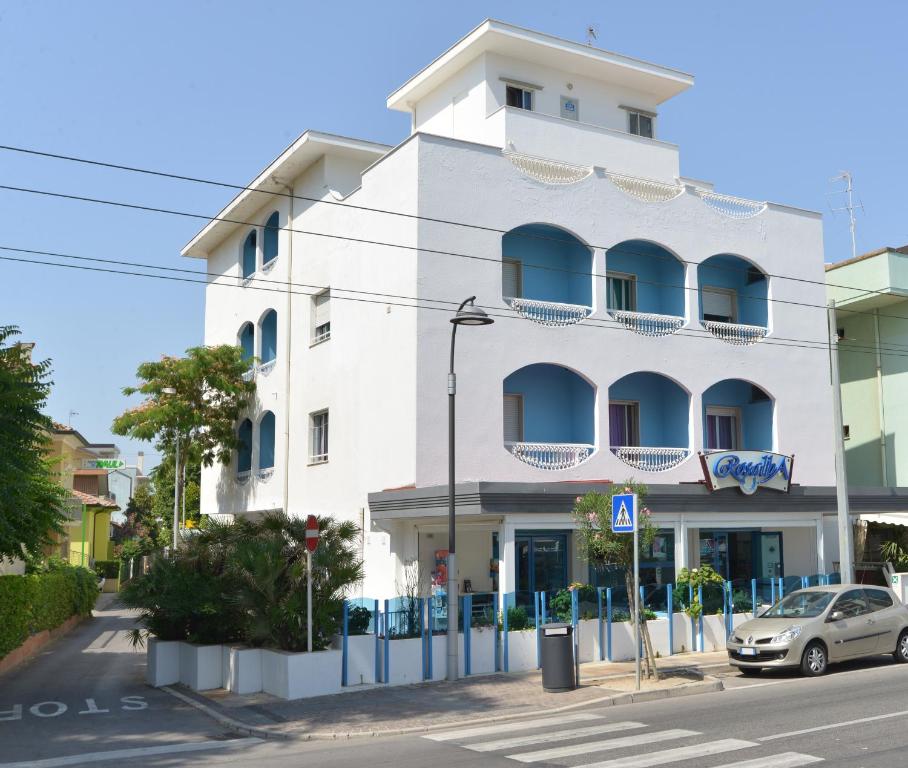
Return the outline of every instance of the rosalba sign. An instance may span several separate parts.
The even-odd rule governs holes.
[[[729,487],[738,487],[744,494],[751,495],[759,488],[763,487],[787,493],[790,489],[794,457],[775,453],[758,451],[714,451],[699,454],[707,486],[713,491]]]

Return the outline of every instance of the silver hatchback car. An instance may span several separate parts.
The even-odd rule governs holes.
[[[897,662],[908,663],[908,609],[890,589],[878,586],[847,584],[813,587],[792,592],[755,618],[736,627],[727,643],[729,662],[746,675],[756,675],[764,668],[798,667],[805,676],[823,675],[829,664],[864,656],[891,653]]]

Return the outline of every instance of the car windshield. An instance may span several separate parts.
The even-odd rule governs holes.
[[[829,605],[836,593],[822,591],[808,592],[804,591],[790,594],[775,604],[757,618],[795,618],[800,617],[811,618],[819,616]]]

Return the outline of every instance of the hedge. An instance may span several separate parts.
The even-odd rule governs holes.
[[[101,561],[99,560],[94,563],[94,570],[99,576],[110,579],[114,579],[119,578],[121,564],[119,560]]]
[[[86,615],[90,613],[97,596],[97,580],[95,574],[85,568],[67,568],[40,574],[21,576],[0,576],[0,658],[21,645],[32,634],[57,627],[73,615]]]

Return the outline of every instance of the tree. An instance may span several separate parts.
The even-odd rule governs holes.
[[[139,393],[145,396],[144,402],[115,418],[112,427],[113,433],[141,440],[153,441],[166,456],[173,456],[179,439],[180,461],[175,474],[180,479],[184,467],[197,465],[212,466],[215,461],[225,464],[229,463],[233,451],[240,446],[237,430],[237,421],[255,389],[255,382],[243,380],[250,364],[239,347],[228,345],[189,348],[185,358],[164,356],[160,361],[141,363],[137,371],[139,386],[123,388],[123,393],[128,396]],[[173,459],[171,457],[170,476],[171,490],[174,476]],[[156,495],[163,498],[161,484],[157,484]],[[165,388],[175,390],[174,394],[164,393]]]
[[[622,486],[610,486],[608,493],[590,492],[576,499],[572,514],[579,527],[581,553],[594,565],[616,565],[624,569],[629,610],[633,615],[634,595],[634,551],[632,534],[616,533],[612,530],[612,497],[618,494],[633,493],[637,495],[639,507],[637,523],[639,554],[643,554],[652,545],[657,532],[656,526],[652,523],[649,510],[643,504],[647,494],[646,486],[629,480]],[[655,656],[641,604],[640,614],[637,618],[643,636],[647,677],[660,678],[655,663]]]
[[[65,490],[55,481],[53,469],[47,456],[48,434],[52,426],[50,419],[42,413],[52,384],[49,380],[51,365],[49,359],[33,364],[28,347],[10,341],[21,334],[17,326],[0,326],[0,490],[0,558],[42,557],[43,548],[53,543],[52,534],[63,531]]]

